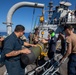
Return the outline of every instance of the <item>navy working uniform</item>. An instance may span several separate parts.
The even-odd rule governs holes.
[[[22,64],[20,60],[20,55],[16,55],[18,56],[10,57],[5,57],[5,64],[7,71],[9,75],[25,75],[25,69]],[[22,49],[23,41],[19,38],[17,38],[17,37],[14,32],[4,40],[4,50],[3,48],[4,54],[6,54],[14,50],[16,50],[17,51]]]
[[[51,60],[54,56],[55,51],[56,53],[56,45],[57,39],[56,41],[56,36],[55,35],[52,37],[51,38],[49,41],[49,48],[48,52],[48,56]]]

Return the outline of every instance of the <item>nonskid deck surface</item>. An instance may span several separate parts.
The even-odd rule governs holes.
[[[60,75],[67,75],[67,64],[68,60],[67,60],[60,66],[59,71]],[[6,70],[5,66],[1,67],[0,68],[0,75],[6,75],[4,73]],[[35,68],[37,66],[34,64],[30,65],[28,65],[27,68],[28,72],[29,71]]]
[[[4,75],[4,73],[6,70],[5,66],[1,67],[0,68],[0,75]]]
[[[62,75],[67,75],[67,64],[68,60],[67,60],[60,66],[59,71],[59,73]],[[57,49],[56,47],[57,51],[55,55],[55,56],[59,56],[54,58],[57,60],[62,56],[60,53],[60,48],[59,50],[60,44],[59,42],[57,45]],[[25,73],[27,70],[27,72],[32,70],[32,69],[36,68],[36,64],[30,64],[32,65],[28,65],[25,70]],[[5,66],[1,67],[0,68],[0,75],[7,75],[3,73],[7,71],[6,70]],[[48,60],[47,56],[46,58],[45,56],[45,60]]]

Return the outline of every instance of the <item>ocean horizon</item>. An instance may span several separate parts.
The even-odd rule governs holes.
[[[7,34],[7,32],[0,32],[0,36],[6,36]],[[27,39],[29,35],[29,32],[27,32],[24,34]]]

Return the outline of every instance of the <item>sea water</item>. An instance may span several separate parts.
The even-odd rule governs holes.
[[[7,32],[0,32],[0,36],[6,36],[7,34]],[[27,39],[28,39],[29,33],[30,32],[27,32],[24,34]]]

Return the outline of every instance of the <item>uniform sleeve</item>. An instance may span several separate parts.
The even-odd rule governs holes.
[[[9,39],[4,41],[4,46],[3,51],[4,49],[4,54],[6,54],[12,51],[13,51],[14,47],[14,42],[11,38],[11,40]]]
[[[57,42],[56,38],[52,38],[52,44],[53,44]]]
[[[50,50],[53,52],[57,51],[56,50],[56,38],[52,38],[50,42],[50,47],[51,45]]]

